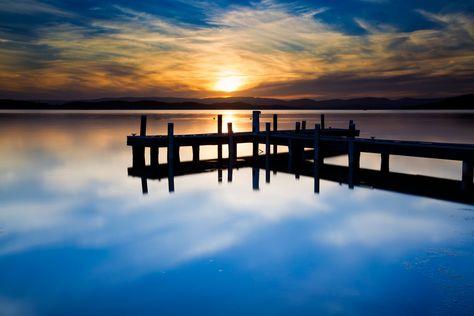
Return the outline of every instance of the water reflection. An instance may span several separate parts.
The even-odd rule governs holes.
[[[169,194],[169,181],[147,181],[148,195],[143,196],[140,188],[141,178],[128,177],[126,171],[131,163],[129,148],[124,145],[124,136],[136,130],[137,116],[68,116],[60,117],[0,118],[0,178],[0,314],[13,310],[19,315],[173,314],[177,315],[202,314],[366,314],[472,314],[474,291],[474,255],[473,206],[357,186],[350,191],[344,179],[343,186],[329,177],[346,178],[347,167],[328,164],[327,176],[321,167],[320,194],[313,193],[314,178],[305,176],[303,167],[299,179],[283,170],[285,161],[275,174],[270,161],[270,184],[263,180],[269,175],[264,160],[256,165],[234,166],[229,174],[225,162],[220,169],[210,166],[208,172],[181,176],[177,165],[174,180],[175,194]],[[193,121],[208,121],[210,130],[216,125],[211,116],[202,114],[186,120],[179,128],[198,131],[197,127],[183,127]],[[211,146],[201,159],[216,158],[216,148]],[[381,161],[375,158],[365,162],[378,168]],[[453,166],[452,178],[459,177],[459,166]],[[192,155],[182,151],[182,160],[192,160]],[[239,147],[239,153],[251,153],[251,148]],[[160,152],[160,163],[166,162],[166,152]],[[168,177],[166,167],[160,175]],[[242,125],[249,124],[247,114]],[[254,190],[256,177],[259,191]],[[164,122],[160,115],[155,122]]]

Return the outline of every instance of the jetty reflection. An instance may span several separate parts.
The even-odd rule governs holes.
[[[462,181],[426,176],[391,172],[384,170],[376,170],[359,168],[356,172],[349,167],[329,164],[323,164],[315,171],[311,161],[301,161],[290,170],[288,153],[281,153],[268,159],[264,156],[252,156],[240,158],[233,162],[229,159],[213,159],[196,162],[182,162],[175,166],[166,164],[150,166],[128,168],[128,175],[134,177],[141,178],[142,190],[144,194],[148,193],[147,181],[167,179],[169,186],[169,192],[174,192],[174,178],[183,176],[217,171],[217,181],[223,181],[223,172],[227,172],[227,181],[232,182],[234,174],[234,169],[247,168],[252,168],[252,186],[254,190],[259,190],[260,184],[260,170],[265,170],[265,182],[270,184],[272,175],[280,172],[294,175],[295,178],[304,177],[310,177],[314,179],[314,188],[307,189],[314,189],[314,193],[320,193],[320,180],[326,180],[346,185],[351,189],[359,186],[405,194],[467,204],[474,204],[474,191],[472,187],[466,190],[462,188]],[[304,152],[308,157],[312,152]]]
[[[292,174],[297,178],[304,176],[314,178],[314,193],[320,193],[320,179],[348,185],[352,189],[359,186],[455,202],[470,204],[474,204],[473,175],[474,145],[390,140],[366,139],[358,137],[360,133],[351,120],[347,129],[326,128],[323,114],[319,124],[315,124],[314,129],[306,129],[306,121],[295,122],[295,130],[278,130],[278,116],[273,114],[273,131],[271,122],[265,122],[265,132],[260,132],[260,111],[254,111],[252,115],[252,132],[233,133],[232,123],[228,123],[226,135],[222,129],[222,114],[217,117],[217,134],[174,135],[174,123],[168,123],[168,135],[146,135],[146,115],[141,118],[140,135],[127,136],[127,145],[132,146],[133,164],[128,170],[128,176],[141,178],[143,194],[148,193],[148,179],[168,179],[169,192],[175,192],[174,177],[217,171],[219,183],[223,178],[223,170],[227,170],[227,181],[232,182],[234,169],[245,168],[252,168],[252,188],[258,191],[260,184],[260,170],[265,170],[265,182],[270,183],[272,173],[282,172]],[[461,181],[434,177],[391,172],[389,164],[389,155],[455,160],[462,162]],[[365,169],[359,166],[362,152],[380,154],[380,170]],[[200,146],[217,145],[217,159],[201,160],[199,156]],[[348,155],[348,167],[324,163],[324,158]],[[249,143],[253,145],[252,156],[238,157],[237,148],[238,143]],[[192,161],[186,162],[180,161],[179,149],[186,146],[192,147]],[[158,154],[160,146],[167,149],[167,164],[159,164]],[[145,165],[145,147],[150,147],[150,166]],[[222,145],[228,146],[228,158],[223,158]],[[278,154],[278,146],[287,146],[288,152]],[[259,144],[265,144],[264,155],[259,154]]]

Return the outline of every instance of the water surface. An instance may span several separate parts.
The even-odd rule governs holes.
[[[219,181],[217,171],[175,178],[175,193],[169,194],[167,180],[148,181],[149,194],[142,195],[140,179],[127,177],[127,168],[131,166],[131,153],[125,142],[127,135],[138,131],[139,113],[50,113],[46,114],[2,113],[0,121],[0,315],[99,315],[108,314],[215,315],[380,315],[421,314],[470,315],[474,313],[474,206],[360,187],[349,189],[346,185],[322,180],[319,194],[313,193],[313,179],[282,173],[272,174],[270,183],[261,182],[258,190],[252,189],[252,168],[234,169],[233,182]],[[326,123],[334,127],[346,127],[353,118],[364,137],[468,143],[474,143],[474,115],[466,113],[361,113],[327,114]],[[165,133],[167,121],[175,122],[175,133],[211,132],[216,130],[215,112],[188,112],[181,114],[157,111],[149,116],[149,134]],[[413,174],[424,174],[458,180],[462,174],[460,162],[400,157],[391,157],[391,170]],[[296,120],[306,119],[309,127],[320,121],[317,112],[279,114],[280,128],[293,128]],[[223,122],[232,121],[237,132],[251,129],[250,113],[226,111]],[[381,163],[377,155],[362,155],[361,167],[377,169]],[[202,158],[216,157],[216,148],[206,146],[201,153]],[[347,157],[326,159],[330,163],[347,165]],[[191,160],[191,148],[182,148],[182,160]],[[250,154],[251,146],[239,145],[239,155]],[[165,150],[160,152],[160,162],[165,163]],[[272,118],[264,111],[262,122]]]

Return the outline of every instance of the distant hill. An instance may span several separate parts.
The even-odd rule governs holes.
[[[137,97],[109,98],[75,101],[44,100],[40,101],[20,100],[0,100],[0,109],[35,110],[49,109],[58,110],[178,110],[201,109],[233,109],[237,110],[268,109],[309,110],[424,110],[434,109],[439,110],[443,109],[448,110],[474,110],[474,94],[446,98],[428,99],[405,98],[399,99],[375,98],[367,97],[367,98],[345,99],[319,100],[308,99],[286,100],[263,98],[240,97],[224,98],[208,98],[200,99],[160,97],[153,98],[147,97],[141,98]]]

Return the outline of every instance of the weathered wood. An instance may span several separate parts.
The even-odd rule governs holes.
[[[156,146],[154,146],[150,148],[150,164],[153,166],[155,166],[159,164],[159,148]]]
[[[228,124],[228,143],[229,161],[233,163],[236,158],[236,149],[234,141],[234,136],[232,124],[230,121]]]
[[[270,164],[271,144],[270,140],[271,132],[271,123],[267,122],[265,125],[266,127],[266,144],[265,149],[266,147],[265,156],[265,161],[266,169],[265,167],[266,173],[266,182],[269,183],[270,183]]]
[[[145,166],[145,147],[141,146],[133,146],[132,149],[132,165],[135,167],[141,167]]]
[[[384,172],[389,172],[389,159],[390,155],[388,153],[384,152],[382,152],[381,155],[381,171]]]
[[[174,135],[173,123],[168,123],[168,135],[146,135],[146,116],[142,116],[139,136],[133,134],[127,137],[127,145],[132,147],[133,160],[132,165],[136,168],[145,166],[145,148],[150,147],[150,164],[156,167],[159,163],[159,147],[168,147],[168,163],[172,164],[180,160],[179,150],[181,146],[193,146],[193,162],[199,161],[199,147],[205,145],[218,145],[218,160],[222,160],[222,145],[229,145],[229,158],[237,158],[237,143],[253,143],[253,156],[258,157],[258,144],[265,144],[265,155],[269,157],[271,145],[275,156],[277,156],[277,145],[288,146],[289,152],[288,167],[293,168],[293,162],[298,158],[298,165],[310,157],[305,154],[304,148],[311,148],[314,154],[324,157],[344,154],[348,154],[350,173],[354,175],[360,167],[360,152],[381,154],[381,171],[389,173],[389,155],[398,155],[463,161],[463,187],[472,186],[472,161],[474,161],[474,145],[408,141],[386,140],[355,138],[360,132],[356,129],[355,122],[350,120],[348,129],[323,129],[324,115],[321,115],[321,125],[318,130],[319,138],[319,147],[315,142],[316,126],[314,130],[306,130],[306,121],[295,122],[295,130],[289,130],[279,131],[277,127],[277,116],[273,115],[273,131],[269,130],[271,124],[267,123],[265,133],[261,133],[259,125],[260,111],[253,111],[252,132],[229,133],[227,136],[222,133],[222,116],[218,115],[218,133],[185,135]],[[351,183],[355,180],[352,176]]]
[[[273,130],[274,132],[278,131],[278,119],[277,114],[273,114]],[[273,146],[273,154],[275,154],[276,155],[278,150],[277,146],[279,145],[275,144]]]
[[[349,123],[349,130],[350,132],[354,132],[356,129],[355,122],[354,124],[353,120],[350,120]]]
[[[217,124],[217,133],[219,136],[222,135],[222,126],[223,122],[222,115],[220,114],[218,115]],[[220,143],[218,146],[218,159],[221,160],[222,158],[222,146]]]
[[[252,116],[252,132],[254,133],[258,133],[260,130],[260,116],[261,112],[259,111],[253,111]]]
[[[265,125],[266,127],[266,131],[265,135],[266,141],[266,149],[265,153],[267,158],[269,158],[270,154],[271,142],[270,143],[271,129],[271,125],[268,121]]]
[[[288,141],[288,168],[291,172],[293,169],[295,152],[294,151],[294,146],[292,138],[289,138]]]
[[[192,146],[192,152],[193,158],[193,162],[199,162],[200,158],[200,148],[199,144],[195,144],[193,145]]]
[[[254,135],[254,136],[260,132],[260,116],[261,112],[259,111],[253,111],[252,126],[252,132]],[[258,150],[259,142],[254,137],[253,144],[253,156],[258,156]]]
[[[168,172],[168,189],[170,193],[174,192],[174,165],[175,159],[174,155],[176,154],[175,150],[174,139],[174,124],[172,123],[168,123],[168,148],[167,152]]]
[[[172,123],[168,123],[168,141],[167,160],[168,164],[170,164],[174,163],[175,148],[174,141],[174,124]]]
[[[314,168],[313,173],[314,171],[314,192],[319,194],[320,188],[319,170],[321,165],[320,150],[320,126],[319,124],[315,124],[314,143],[313,158]]]
[[[463,161],[462,166],[462,186],[463,190],[465,190],[470,189],[473,185],[474,172],[473,167],[473,162],[471,161]]]
[[[232,182],[233,178],[233,168],[236,158],[236,145],[234,144],[234,140],[232,123],[230,121],[228,124],[228,150],[229,154],[228,163],[228,173],[227,171],[228,179],[227,177],[228,182]]]
[[[147,117],[146,115],[142,115],[141,117],[140,132],[140,136],[146,136],[147,121]]]
[[[349,174],[349,178],[348,182],[351,189],[353,188],[356,180],[356,176],[360,165],[360,152],[357,147],[357,146],[352,138],[348,138],[348,154]]]

